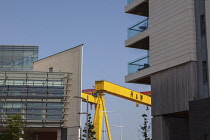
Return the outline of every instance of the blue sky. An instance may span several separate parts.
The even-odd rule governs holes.
[[[127,28],[139,22],[142,18],[139,16],[124,14],[124,7],[127,3],[127,0],[93,0],[89,1],[85,0],[1,0],[0,9],[0,16],[1,20],[0,25],[0,45],[36,45],[40,46],[39,55],[39,59],[76,46],[80,44],[84,44],[83,78],[83,89],[93,88],[95,80],[106,80],[126,87],[138,91],[146,91],[150,90],[150,86],[147,86],[135,84],[126,84],[124,78],[127,73],[127,63],[138,58],[145,56],[146,52],[139,50],[124,47],[124,42],[127,38]],[[137,108],[135,107],[135,103],[109,95],[105,95],[107,108],[110,111],[115,110],[115,113],[109,113],[110,125],[119,125],[119,120],[121,119],[124,126],[123,131],[123,139],[126,140],[130,139],[134,140],[138,140],[137,134],[138,123],[141,122],[141,114],[145,113],[146,106],[141,105]],[[111,127],[113,138],[115,140],[119,139],[120,133],[120,129],[118,128]]]

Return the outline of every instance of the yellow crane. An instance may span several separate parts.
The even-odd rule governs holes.
[[[129,89],[112,83],[107,81],[96,81],[95,84],[96,94],[97,92],[96,96],[91,95],[86,93],[82,93],[82,97],[88,101],[88,102],[96,104],[95,114],[94,117],[94,121],[93,123],[96,134],[96,138],[97,140],[101,140],[102,136],[103,116],[105,120],[108,137],[109,140],[112,140],[108,119],[108,116],[106,112],[104,93],[107,93],[118,97],[132,101],[136,103],[137,104],[142,104],[147,106],[151,106],[151,97],[147,95],[134,91]]]

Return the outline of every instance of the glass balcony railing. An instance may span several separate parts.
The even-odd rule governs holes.
[[[127,0],[127,4],[129,4],[135,0]]]
[[[149,18],[146,19],[140,22],[129,28],[128,29],[128,38],[130,38],[142,32],[143,32],[149,28]]]
[[[150,66],[149,63],[149,56],[147,56],[142,58],[141,58],[129,63],[128,64],[128,74],[134,73],[141,70],[149,67]]]

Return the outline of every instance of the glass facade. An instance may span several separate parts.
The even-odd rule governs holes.
[[[18,113],[23,117],[25,122],[29,124],[34,124],[42,126],[46,124],[52,123],[51,126],[58,127],[62,124],[63,116],[63,111],[64,101],[63,103],[65,88],[64,80],[66,77],[66,73],[56,72],[15,72],[8,71],[6,72],[0,72],[0,119],[1,121],[0,126],[5,126],[6,122],[5,121],[8,117],[8,115],[14,115]]]
[[[33,66],[33,62],[38,60],[38,46],[16,46],[4,45],[0,45],[0,71],[32,71]]]

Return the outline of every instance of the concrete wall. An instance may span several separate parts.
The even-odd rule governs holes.
[[[195,21],[194,4],[194,0],[175,0],[177,1],[169,0],[151,0],[149,1],[150,35],[150,61],[151,71],[160,70],[166,69],[186,62],[187,61],[197,61],[196,50],[196,42]]]
[[[65,98],[65,102],[64,107],[67,110],[64,110],[64,127],[67,127],[67,140],[78,140],[79,134],[80,119],[80,115],[78,113],[80,112],[81,104],[81,100],[73,97],[77,96],[81,96],[81,87],[82,57],[82,49],[83,45],[81,45],[76,47],[56,54],[45,58],[35,62],[34,63],[33,71],[49,71],[49,68],[53,68],[53,71],[66,72],[68,72],[68,78],[67,82],[69,86],[65,87],[67,91]]]

